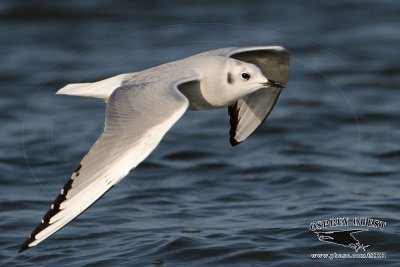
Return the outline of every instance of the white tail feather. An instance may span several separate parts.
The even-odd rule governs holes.
[[[89,97],[97,98],[102,99],[107,101],[110,96],[114,90],[121,86],[121,84],[124,79],[125,73],[117,76],[113,77],[107,79],[92,83],[85,83],[69,84],[57,91],[56,94],[60,94],[69,95]]]

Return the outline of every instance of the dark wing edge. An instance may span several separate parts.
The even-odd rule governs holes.
[[[228,108],[228,112],[230,121],[230,125],[231,125],[229,133],[230,137],[229,141],[232,146],[235,146],[241,143],[241,140],[240,142],[235,139],[235,137],[237,129],[239,122],[239,113],[238,102],[233,103],[235,104],[229,106]]]

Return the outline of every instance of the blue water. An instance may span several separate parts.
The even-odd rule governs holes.
[[[1,122],[0,141],[0,266],[334,266],[339,265],[396,266],[400,264],[399,179],[400,141],[399,84],[400,4],[396,1],[260,1],[204,2],[189,4],[185,1],[152,1],[137,3],[124,1],[1,1],[0,6],[0,118]],[[80,160],[102,131],[105,104],[98,100],[54,95],[55,91],[68,83],[95,81],[122,73],[136,71],[214,48],[234,46],[275,45],[285,46],[291,54],[291,77],[273,112],[264,125],[244,143],[233,148],[228,144],[229,123],[227,110],[188,113],[170,130],[154,153],[85,213],[59,232],[36,247],[17,255],[18,247],[37,224]],[[387,222],[386,228],[358,235],[359,239],[370,245],[368,252],[386,252],[386,259],[310,259],[310,253],[352,253],[351,249],[318,241],[316,235],[308,228],[311,222],[336,217],[371,217]]]

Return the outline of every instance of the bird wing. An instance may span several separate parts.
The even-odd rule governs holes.
[[[233,147],[242,142],[258,128],[266,119],[272,110],[279,96],[282,89],[274,87],[263,90],[259,90],[239,100],[227,108],[230,116],[230,142]],[[259,67],[266,78],[285,84],[288,80],[289,76],[289,54],[283,47],[277,46],[258,46],[260,47],[229,48],[225,48],[213,50],[197,55],[197,56],[210,55],[217,55],[229,57],[246,62],[254,64]]]
[[[115,90],[110,97],[106,109],[105,130],[89,151],[84,157],[79,165],[54,201],[49,210],[44,216],[41,223],[33,230],[31,234],[21,246],[20,252],[38,244],[53,234],[71,221],[88,208],[98,199],[125,176],[154,150],[165,134],[187,109],[189,100],[179,92],[178,86],[190,81],[187,79],[169,84],[164,84],[157,82],[122,86]]]
[[[262,89],[255,92],[235,102],[235,103],[228,107],[228,111],[230,118],[230,129],[229,133],[230,137],[230,144],[233,146],[238,145],[254,132],[266,119],[271,112],[277,100],[282,89],[273,87],[264,90]]]

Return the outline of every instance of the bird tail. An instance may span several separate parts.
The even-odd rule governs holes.
[[[90,97],[102,99],[107,101],[110,96],[114,90],[121,86],[121,84],[124,79],[125,73],[117,76],[113,77],[107,79],[92,83],[83,83],[69,84],[62,88],[57,91],[56,94],[70,95],[77,96]]]

